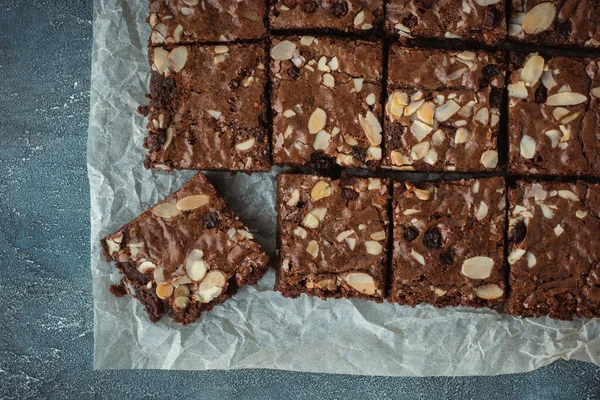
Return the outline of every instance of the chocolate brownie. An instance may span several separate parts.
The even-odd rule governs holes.
[[[596,0],[512,0],[512,14],[509,21],[509,37],[521,41],[545,45],[564,45],[595,48],[600,47],[600,2]]]
[[[387,7],[386,29],[391,33],[399,36],[402,41],[413,38],[459,39],[483,42],[487,44],[495,44],[507,36],[505,17],[505,0],[447,0],[443,1],[427,0],[389,0]]]
[[[185,169],[255,171],[265,171],[270,168],[269,141],[267,128],[265,86],[266,82],[265,51],[262,45],[252,44],[211,46],[181,46],[173,48],[157,47],[149,49],[152,68],[148,131],[145,146],[148,150],[145,166],[164,170]]]
[[[193,322],[204,312],[221,303],[233,295],[239,287],[256,283],[268,269],[268,257],[259,247],[246,227],[233,213],[203,174],[199,173],[180,189],[118,230],[100,241],[108,261],[114,261],[124,277],[121,285],[112,287],[111,291],[118,296],[124,295],[125,289],[142,303],[151,320],[156,323],[165,312],[175,321],[185,324]]]
[[[150,0],[150,14],[148,21],[152,30],[150,45],[190,44],[204,42],[223,42],[242,39],[258,39],[266,35],[265,21],[266,17],[266,2],[261,0]]]
[[[518,181],[509,191],[509,253],[508,260],[511,266],[510,283],[511,289],[507,309],[509,313],[525,317],[549,316],[556,319],[571,320],[574,316],[585,317],[600,317],[600,240],[598,234],[600,230],[600,187],[596,184],[590,184],[582,182],[566,183]]]
[[[423,171],[490,171],[498,168],[498,155],[497,140],[500,130],[500,113],[505,82],[505,61],[502,53],[414,49],[393,45],[390,50],[388,74],[388,96],[385,108],[385,142],[386,148],[384,162],[386,168]]]
[[[270,0],[269,17],[271,29],[323,29],[340,31],[371,32],[382,28],[383,22],[383,0]]]
[[[358,297],[382,302],[384,295],[387,253],[389,188],[388,181],[377,178],[351,178],[343,175],[340,181],[317,176],[281,174],[278,178],[278,247],[280,262],[277,271],[276,289],[286,297],[297,297],[303,293],[323,298]]]
[[[382,128],[380,123],[381,111],[382,48],[380,44],[326,37],[309,37],[275,38],[271,52],[272,106],[274,115],[273,138],[274,163],[303,165],[315,158],[326,159],[329,163],[344,166],[362,166],[375,167],[381,159]]]
[[[598,153],[599,117],[600,107],[598,103],[600,88],[599,60],[579,59],[543,56],[536,53],[525,55],[512,53],[510,65],[510,82],[508,86],[509,102],[509,169],[511,173],[524,174],[579,175],[600,176],[600,157]]]
[[[395,183],[393,197],[393,250],[390,301],[414,306],[424,301],[438,307],[448,306],[495,307],[503,305],[506,291],[504,249],[504,231],[506,224],[505,208],[506,204],[505,182],[503,178],[485,179],[421,183],[415,184],[409,182]]]

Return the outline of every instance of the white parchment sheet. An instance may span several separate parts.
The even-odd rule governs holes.
[[[171,174],[148,171],[142,165],[145,120],[135,112],[138,104],[144,104],[149,75],[146,42],[150,31],[144,21],[148,13],[147,0],[94,0],[94,36],[88,159],[91,190],[91,266],[93,277],[95,323],[95,369],[145,368],[202,370],[206,369],[269,368],[317,372],[382,375],[492,375],[529,371],[561,358],[581,360],[600,364],[600,320],[556,321],[546,318],[525,320],[496,314],[488,310],[457,309],[451,308],[439,310],[427,305],[414,308],[356,300],[322,300],[303,296],[298,300],[285,299],[273,291],[274,275],[272,270],[254,287],[243,288],[235,297],[203,316],[199,322],[183,328],[165,318],[157,324],[150,323],[138,301],[130,298],[117,299],[108,292],[109,285],[120,280],[117,270],[102,258],[99,241],[180,186],[192,176],[193,172]],[[275,225],[273,180],[275,173],[249,175],[212,172],[209,176],[219,191],[255,234],[264,248],[273,255]]]

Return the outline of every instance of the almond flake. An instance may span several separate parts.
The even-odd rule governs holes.
[[[382,139],[382,134],[381,136],[382,129],[380,124],[378,120],[375,116],[371,111],[367,111],[366,116],[359,115],[359,121],[362,128],[367,138],[372,146],[380,146]]]
[[[551,106],[569,106],[581,104],[587,101],[587,97],[581,94],[574,92],[560,92],[562,93],[557,93],[548,97],[546,101],[546,105]]]
[[[441,106],[436,108],[434,116],[438,122],[444,122],[451,118],[455,114],[461,109],[461,106],[453,100],[450,100]]]
[[[351,229],[340,233],[336,238],[336,240],[340,243],[347,239],[350,236],[355,233],[355,231]]]
[[[310,134],[315,134],[324,128],[326,124],[326,119],[327,119],[325,111],[320,108],[316,108],[311,115],[309,119],[308,125],[308,129]]]
[[[487,279],[491,274],[492,269],[494,265],[494,260],[488,257],[482,256],[476,256],[478,257],[469,258],[463,262],[461,271],[463,275],[471,279]]]
[[[376,284],[373,278],[368,274],[360,272],[355,272],[347,275],[345,279],[346,283],[353,288],[362,293],[369,295],[374,295],[377,290]]]
[[[307,253],[312,257],[316,259],[318,255],[319,251],[319,247],[318,243],[314,240],[311,240],[308,244],[306,250]]]
[[[411,256],[416,260],[422,265],[424,266],[425,264],[425,260],[423,256],[419,253],[412,249],[411,252]]]
[[[523,30],[528,34],[537,34],[548,29],[555,19],[557,10],[555,5],[551,2],[543,2],[532,8],[525,16],[522,22]]]
[[[500,298],[504,293],[502,289],[498,285],[494,284],[482,286],[475,289],[475,295],[480,298],[487,300],[492,300]]]
[[[379,231],[371,234],[370,237],[372,239],[378,241],[384,240],[386,237],[386,232],[384,231]]]
[[[321,130],[316,133],[315,139],[312,146],[316,150],[324,150],[328,148],[326,147],[329,147],[331,140],[331,135],[325,131]]]
[[[292,58],[295,50],[296,50],[296,45],[289,41],[285,40],[280,42],[271,49],[271,57],[275,60],[288,60]]]
[[[480,159],[481,164],[488,168],[492,169],[497,167],[498,161],[498,155],[497,151],[493,150],[488,150],[483,153]]]
[[[291,207],[295,207],[298,204],[300,196],[299,191],[298,189],[294,189],[289,199],[286,204]]]
[[[487,204],[483,201],[481,201],[478,209],[476,213],[476,219],[479,221],[483,220],[487,215],[488,213],[488,208]]]
[[[561,235],[564,231],[564,230],[560,224],[559,224],[555,226],[554,231],[554,232],[557,237]]]
[[[534,157],[536,152],[536,145],[535,140],[531,137],[527,135],[524,135],[521,140],[520,143],[520,152],[521,156],[527,159],[530,159]]]
[[[580,200],[578,196],[573,192],[569,190],[559,190],[558,192],[558,196],[565,199],[573,201],[578,201]]]
[[[528,59],[523,68],[520,75],[520,79],[530,86],[533,86],[537,83],[541,76],[543,71],[545,60],[544,62],[544,58],[538,55],[534,55]]]
[[[185,211],[192,210],[204,206],[210,202],[209,196],[205,195],[191,195],[193,196],[188,196],[181,199],[177,202],[176,206],[178,210]]]
[[[528,97],[528,92],[524,82],[520,81],[516,83],[512,83],[508,85],[508,93],[510,97],[516,98],[523,99]]]
[[[332,191],[330,186],[328,182],[322,181],[318,181],[313,187],[311,191],[311,200],[316,201],[322,199],[331,195]]]
[[[374,255],[378,255],[382,253],[383,249],[382,245],[379,242],[375,241],[365,241],[364,244],[366,248],[368,254]]]
[[[158,216],[168,220],[169,219],[174,217],[178,215],[180,211],[179,210],[175,204],[169,203],[161,203],[153,208],[153,213]]]
[[[432,127],[418,120],[415,120],[412,124],[410,130],[411,132],[418,141],[421,142],[433,129]]]

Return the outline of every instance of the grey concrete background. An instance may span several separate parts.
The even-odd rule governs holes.
[[[561,361],[527,374],[491,377],[457,378],[402,378],[326,375],[267,370],[189,372],[165,371],[92,371],[93,322],[89,257],[89,195],[86,171],[86,156],[92,32],[92,0],[0,0],[0,399],[17,398],[85,399],[90,398],[207,398],[289,399],[293,398],[338,399],[396,398],[401,399],[600,399],[600,368],[586,363]]]

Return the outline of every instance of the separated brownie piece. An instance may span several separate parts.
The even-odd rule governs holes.
[[[424,50],[394,46],[390,49],[388,87],[388,98],[385,107],[385,139],[386,151],[384,165],[388,168],[403,170],[434,171],[488,171],[496,169],[498,165],[497,137],[499,133],[500,110],[505,82],[505,62],[501,53],[492,54],[484,52],[432,50]]]
[[[600,47],[600,3],[596,0],[553,0],[549,1],[537,0],[512,0],[512,13],[509,23],[509,36],[518,40],[537,44],[554,45],[573,45],[583,47]]]
[[[265,21],[266,17],[266,2],[262,0],[219,0],[218,2],[209,0],[150,0],[150,16],[148,21],[152,29],[152,33],[150,41],[150,45],[173,44],[189,44],[193,43],[217,41],[223,42],[241,39],[257,39],[266,35]]]
[[[270,0],[269,21],[272,29],[307,29],[312,28],[348,31],[370,32],[382,28],[383,22],[383,0]]]
[[[382,128],[380,124],[381,106],[382,46],[373,43],[321,37],[296,37],[285,39],[276,39],[271,50],[272,105],[274,117],[273,138],[274,163],[304,165],[316,159],[325,164],[338,164],[344,166],[362,166],[375,167],[381,159]]]
[[[392,265],[391,301],[412,306],[424,302],[440,307],[446,306],[497,307],[503,304],[506,290],[505,278],[504,239],[506,194],[504,179],[500,178],[413,184],[408,182],[395,184],[393,198],[394,243]]]
[[[386,28],[390,33],[398,35],[403,42],[411,38],[462,39],[485,42],[487,44],[495,44],[507,36],[505,17],[505,0],[447,0],[443,1],[427,0],[389,0],[387,7],[387,15]]]
[[[507,311],[512,314],[527,317],[548,315],[553,318],[569,320],[576,315],[583,317],[600,317],[600,240],[598,234],[600,230],[600,189],[597,184],[577,183],[529,182],[518,181],[509,191],[509,262],[511,266],[510,284],[511,288]]]
[[[186,324],[198,319],[201,313],[208,310],[232,296],[239,287],[256,283],[268,269],[268,257],[259,247],[248,230],[219,196],[204,175],[198,174],[180,189],[124,226],[115,233],[103,239],[102,244],[107,260],[113,260],[124,276],[121,286],[112,286],[113,293],[122,295],[128,292],[142,303],[151,320],[156,323],[165,312],[175,321]]]
[[[376,178],[361,179],[344,176],[339,181],[317,176],[283,174],[278,176],[278,244],[280,263],[277,273],[276,289],[286,297],[297,297],[302,293],[322,297],[359,297],[381,302],[384,296],[387,253],[389,188],[387,181]]]
[[[160,47],[150,49],[152,72],[150,84],[150,104],[147,108],[150,115],[148,127],[149,134],[144,144],[149,150],[145,166],[166,170],[181,169],[256,171],[267,171],[270,166],[268,136],[266,122],[265,84],[266,80],[264,48],[260,45],[245,44],[241,45],[197,46],[182,46],[171,49]]]
[[[508,87],[509,99],[509,170],[514,173],[533,173],[559,175],[600,175],[600,158],[598,153],[599,117],[600,77],[598,73],[598,61],[560,57],[551,58],[534,53],[527,56],[511,53],[511,73]]]

